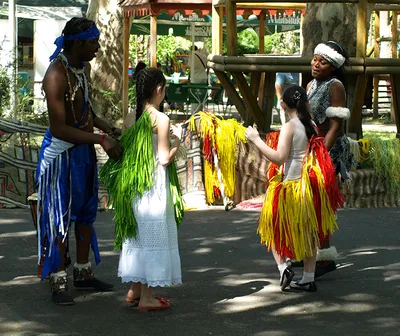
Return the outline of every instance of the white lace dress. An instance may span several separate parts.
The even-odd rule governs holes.
[[[158,155],[158,138],[156,134],[153,134],[153,150],[156,160],[155,172],[153,176],[154,180],[154,185],[152,189],[144,194],[142,198],[137,198],[133,200],[133,212],[137,222],[138,228],[136,239],[126,239],[123,244],[119,264],[118,276],[122,278],[122,282],[134,282],[147,283],[149,287],[154,287],[159,286],[163,287],[182,283],[180,258],[178,246],[177,226],[174,215],[174,210],[169,185],[168,169],[159,164]]]

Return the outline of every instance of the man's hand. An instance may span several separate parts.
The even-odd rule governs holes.
[[[111,133],[114,137],[118,137],[121,136],[122,132],[120,128],[113,127],[111,130],[112,131]]]
[[[118,141],[114,139],[109,137],[105,137],[101,145],[102,147],[109,157],[115,160],[118,160],[122,155],[123,150],[122,149],[120,146]]]

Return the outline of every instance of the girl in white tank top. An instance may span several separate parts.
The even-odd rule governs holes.
[[[281,173],[271,178],[266,194],[258,228],[262,243],[266,245],[271,249],[280,272],[280,286],[283,291],[288,287],[308,291],[317,291],[314,276],[319,232],[327,230],[333,232],[337,226],[335,212],[341,201],[340,193],[337,187],[331,186],[326,191],[322,183],[335,179],[333,166],[328,153],[321,138],[316,138],[317,131],[309,113],[307,95],[302,87],[294,85],[287,88],[283,95],[282,107],[290,119],[281,129],[277,149],[273,149],[266,145],[259,135],[256,129],[249,127],[245,134],[249,141],[253,142],[267,159],[281,168]],[[286,263],[286,258],[304,260],[304,268],[303,279],[293,282],[294,273]]]

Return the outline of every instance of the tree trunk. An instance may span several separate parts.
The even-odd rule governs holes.
[[[354,4],[330,3],[328,4],[308,4],[306,10],[302,27],[303,41],[303,56],[312,56],[315,46],[319,43],[333,40],[341,44],[351,56],[355,56],[356,49],[357,15],[357,6]]]
[[[123,15],[122,10],[118,5],[119,0],[90,0],[87,13],[87,17],[95,22],[101,34],[99,39],[100,49],[95,59],[91,62],[92,68],[91,80],[93,87],[93,101],[95,112],[102,116],[108,121],[113,122],[119,120],[122,116],[122,109],[121,100],[122,92],[123,58]]]

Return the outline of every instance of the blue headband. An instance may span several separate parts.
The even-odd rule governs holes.
[[[94,23],[93,26],[90,28],[82,32],[72,35],[64,36],[62,35],[57,38],[54,43],[57,47],[55,51],[50,57],[50,61],[52,61],[60,52],[64,46],[64,42],[66,41],[75,40],[92,40],[97,38],[101,35],[98,29]]]

